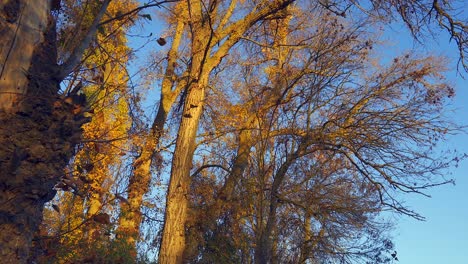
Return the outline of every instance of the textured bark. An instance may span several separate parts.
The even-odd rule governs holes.
[[[205,93],[205,88],[208,83],[209,75],[213,68],[217,66],[230,50],[253,25],[273,13],[286,7],[295,0],[289,0],[269,2],[261,9],[252,12],[241,19],[226,26],[221,22],[222,26],[215,29],[207,26],[207,17],[214,13],[205,14],[205,9],[199,0],[187,1],[190,17],[189,23],[191,31],[192,50],[191,71],[184,104],[183,115],[179,130],[172,162],[171,175],[166,203],[165,221],[159,257],[159,263],[183,263],[186,240],[186,228],[188,213],[188,196],[191,183],[190,174],[198,126],[203,108]],[[217,45],[222,39],[226,39],[221,45]],[[230,18],[230,14],[226,14],[227,22]]]
[[[34,51],[39,43],[43,42],[43,32],[46,28],[48,23],[48,15],[49,9],[47,1],[35,1],[26,4],[25,1],[15,0],[2,0],[0,6],[0,37],[1,35],[0,58],[1,67],[0,76],[0,110],[8,112],[14,111],[13,108],[18,105],[23,96],[26,92],[26,88],[28,84],[28,77],[25,73],[31,62]]]
[[[55,193],[53,188],[63,174],[63,170],[73,153],[74,146],[79,142],[81,134],[81,125],[87,121],[83,116],[82,105],[77,104],[74,98],[64,98],[57,95],[60,80],[54,77],[57,71],[57,59],[55,43],[55,23],[49,13],[48,1],[27,1],[12,0],[1,2],[0,35],[2,69],[0,83],[0,246],[0,258],[2,263],[27,263],[33,235],[37,230],[42,219],[42,211],[45,203],[54,197]]]
[[[187,95],[186,106],[184,109],[184,116],[181,123],[177,139],[175,152],[171,172],[171,176],[167,198],[165,223],[161,248],[159,263],[183,263],[183,253],[185,249],[185,224],[187,220],[188,210],[188,199],[190,184],[190,171],[192,164],[193,153],[195,149],[195,138],[198,127],[198,121],[202,112],[205,89],[204,85],[198,83],[191,86],[191,92]]]
[[[18,113],[13,115],[0,114],[0,179],[0,239],[2,245],[0,255],[3,263],[23,263],[27,257],[33,234],[37,230],[42,218],[42,210],[45,203],[53,198],[55,194],[53,188],[60,178],[64,168],[72,154],[73,147],[78,141],[80,132],[78,123],[66,121],[73,120],[73,116],[51,107],[51,101],[40,99],[23,101],[33,106],[35,111]],[[65,116],[65,122],[59,121]]]
[[[204,104],[205,88],[208,78],[208,73],[202,73],[201,77],[198,74],[202,64],[203,57],[200,49],[194,49],[196,50],[193,63],[199,67],[192,68],[192,72],[198,75],[191,78],[197,80],[188,87],[187,95],[183,110],[183,114],[176,143],[176,146],[172,162],[171,175],[166,205],[165,222],[159,257],[159,263],[163,264],[168,263],[183,263],[186,240],[185,235],[185,225],[187,221],[188,213],[188,203],[190,184],[190,170],[192,167],[192,161],[195,148],[195,140],[199,122]]]
[[[157,147],[163,134],[163,129],[167,119],[167,116],[173,105],[177,96],[180,92],[180,88],[184,84],[179,84],[175,90],[171,90],[174,83],[174,71],[176,62],[178,58],[178,51],[184,27],[184,23],[180,20],[177,25],[176,31],[171,48],[168,54],[168,64],[165,75],[162,82],[161,91],[161,97],[157,114],[153,123],[150,131],[146,138],[140,157],[137,158],[133,164],[133,172],[129,182],[128,193],[128,203],[122,203],[122,212],[119,221],[119,227],[118,232],[126,238],[126,243],[132,247],[132,254],[136,256],[136,242],[139,235],[139,231],[142,219],[141,209],[143,200],[143,196],[147,193],[150,187],[151,177],[151,167],[152,157],[158,152]]]
[[[148,192],[151,179],[151,161],[162,132],[159,130],[153,132],[146,140],[142,150],[141,155],[137,158],[133,164],[134,167],[132,175],[130,179],[128,190],[128,203],[122,203],[122,210],[119,221],[119,228],[118,233],[124,236],[128,245],[132,247],[132,252],[129,253],[136,256],[136,244],[139,234],[139,229],[142,219],[141,208],[144,194]],[[167,114],[161,114],[161,110],[157,114],[158,128],[160,124],[163,127]]]
[[[200,24],[200,17],[202,8],[199,1],[191,1],[189,6],[192,14],[199,14],[192,17],[193,21],[191,26],[195,28],[193,32],[192,47],[192,66],[190,74],[190,83],[186,89],[186,96],[176,143],[171,170],[171,174],[166,202],[165,222],[163,232],[159,256],[159,263],[163,264],[176,263],[184,263],[184,253],[186,241],[186,236],[185,231],[188,214],[189,195],[190,185],[190,170],[192,167],[193,154],[195,150],[195,140],[197,133],[198,126],[204,105],[205,89],[208,80],[210,69],[206,68],[203,71],[206,61],[205,55],[209,48],[210,42],[209,38],[211,31]]]

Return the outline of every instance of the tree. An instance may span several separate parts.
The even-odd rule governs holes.
[[[418,215],[399,204],[390,193],[389,189],[395,188],[405,192],[417,192],[433,184],[427,181],[431,176],[447,166],[446,162],[430,163],[433,159],[428,152],[417,152],[408,148],[400,153],[394,146],[395,142],[408,142],[412,146],[416,145],[430,148],[432,142],[426,140],[430,130],[435,130],[437,137],[442,136],[450,126],[439,117],[437,104],[447,96],[452,96],[453,90],[443,83],[429,82],[430,77],[440,78],[438,71],[443,68],[430,57],[423,60],[411,60],[409,55],[401,58],[395,58],[395,64],[387,71],[372,73],[364,79],[375,79],[376,83],[355,80],[350,69],[341,70],[340,66],[347,63],[349,46],[359,42],[356,49],[365,54],[354,62],[358,65],[367,59],[366,54],[373,46],[371,39],[364,39],[355,32],[342,38],[339,46],[319,46],[315,57],[306,53],[301,55],[310,58],[310,66],[314,69],[305,69],[303,76],[312,83],[318,82],[316,87],[308,86],[315,94],[309,95],[311,102],[297,102],[291,107],[296,114],[290,113],[276,120],[267,114],[262,121],[269,125],[283,122],[291,127],[286,117],[300,120],[309,125],[296,131],[291,135],[293,143],[281,158],[284,162],[274,163],[268,166],[276,171],[263,180],[266,185],[255,188],[259,190],[268,189],[259,199],[264,200],[267,207],[264,218],[256,221],[259,234],[256,243],[256,261],[264,264],[273,260],[275,243],[274,238],[277,226],[281,185],[285,184],[289,171],[296,162],[317,152],[332,152],[350,164],[346,169],[364,177],[362,180],[372,183],[373,198],[379,197],[381,205],[390,207],[396,211],[416,217]],[[190,97],[190,88],[185,99],[182,122],[179,131],[173,159],[171,179],[169,187],[164,233],[160,256],[164,262],[169,248],[174,248],[176,262],[181,261],[187,225],[187,199],[191,184],[190,169],[195,146],[195,139],[201,114],[198,107],[207,100],[204,89],[209,85],[200,86],[200,82],[192,91],[194,97]],[[333,5],[326,6],[319,3],[314,6],[317,10],[325,10],[330,15],[334,16],[327,25],[332,30],[327,34],[338,34],[346,27],[345,12],[337,12]],[[243,171],[251,148],[248,144],[243,147],[239,145],[240,155],[233,162],[232,169]],[[358,139],[371,139],[378,143],[380,133],[385,133],[385,140],[376,146],[370,147],[374,155],[383,159],[375,163],[369,162],[371,155],[366,151],[370,144],[360,143]],[[373,136],[371,131],[358,137],[356,115],[364,119],[362,129],[376,121],[377,127]],[[267,136],[254,142],[264,142],[269,149],[278,136]],[[297,66],[293,64],[288,70],[282,72],[282,77],[294,75]],[[297,116],[304,105],[309,107],[313,115]],[[292,79],[282,95],[286,99],[289,91],[298,80]],[[222,164],[216,165],[203,164],[196,172],[211,167],[224,168]],[[403,171],[414,176],[410,183],[401,178]],[[226,198],[225,190],[222,186],[220,193],[215,193],[213,197]],[[352,70],[366,76],[362,65]],[[277,101],[275,111],[281,113],[282,101]],[[375,111],[388,111],[386,116],[371,112],[367,107]],[[409,170],[410,164],[418,161],[417,170]],[[321,72],[321,68],[329,65],[338,66]],[[272,94],[278,85],[266,86]],[[391,12],[388,8],[377,9],[373,12]],[[403,99],[404,95],[413,100],[405,105]],[[170,236],[172,245],[165,244],[164,238]],[[340,116],[337,121],[334,116],[328,117],[327,113],[335,113]],[[414,116],[406,116],[408,109],[414,110]],[[265,154],[270,159],[277,149]],[[439,93],[431,103],[430,99],[435,91]],[[325,38],[323,44],[328,44],[333,38]],[[225,182],[226,186],[233,178],[227,176]],[[414,21],[404,18],[410,27]],[[200,34],[202,30],[198,31],[194,26],[191,31]],[[213,35],[217,37],[216,27],[212,27]],[[410,90],[398,93],[404,87]],[[208,206],[210,212],[217,206]],[[238,136],[239,143],[245,137]],[[337,48],[336,54],[329,51]],[[349,145],[340,144],[349,140]],[[360,151],[366,152],[365,156],[358,153]],[[381,101],[389,101],[388,106]],[[196,79],[207,82],[209,79]],[[399,169],[392,168],[395,163]],[[267,71],[277,70],[270,67]],[[303,90],[302,94],[311,94]],[[243,164],[239,168],[234,164]],[[356,98],[361,101],[355,101],[351,98]],[[208,50],[207,54],[215,53]],[[276,58],[280,63],[282,58]],[[204,212],[203,216],[211,214]],[[371,212],[376,209],[368,208]],[[194,228],[201,228],[195,224]],[[198,14],[203,12],[193,11]],[[212,17],[207,14],[207,19]]]
[[[1,50],[0,112],[2,143],[0,154],[1,165],[0,210],[0,225],[2,245],[1,258],[5,263],[25,263],[28,256],[31,240],[41,221],[44,204],[53,198],[56,192],[53,188],[61,179],[66,177],[63,171],[81,140],[82,131],[81,126],[91,120],[86,113],[91,109],[86,104],[85,96],[77,92],[81,89],[80,84],[72,82],[64,94],[59,84],[71,73],[80,68],[83,60],[82,56],[93,40],[98,29],[116,19],[121,20],[145,8],[163,3],[152,2],[145,6],[136,8],[115,17],[108,17],[101,22],[111,0],[97,1],[80,1],[83,13],[74,13],[76,23],[72,23],[63,10],[61,4],[67,8],[74,5],[73,1],[48,1],[36,2],[17,0],[0,2],[1,11],[0,28],[2,45]],[[61,36],[63,32],[73,37],[58,40],[57,35]],[[60,42],[68,39],[68,43]]]
[[[258,9],[249,13],[241,19],[232,21],[234,12],[237,6],[237,1],[232,1],[225,12],[220,12],[223,6],[213,1],[212,6],[205,6],[203,2],[197,1],[189,1],[185,7],[185,17],[190,18],[187,22],[190,29],[191,53],[191,59],[190,70],[184,97],[184,105],[172,163],[171,175],[166,205],[165,220],[159,258],[160,263],[182,263],[185,246],[185,224],[187,220],[188,206],[188,198],[190,182],[190,169],[192,165],[192,157],[195,150],[195,139],[205,99],[205,91],[211,71],[220,63],[222,58],[227,55],[232,46],[240,40],[245,32],[258,22],[286,7],[291,1],[282,1],[266,2],[258,5]],[[214,46],[219,43],[219,47]]]
[[[379,64],[373,55],[375,24],[383,26],[398,19],[407,25],[415,40],[423,40],[427,32],[440,28],[447,31],[456,42],[460,55],[460,65],[466,66],[466,22],[459,21],[449,3],[428,0],[404,1],[337,1],[251,0],[233,1],[201,0],[149,2],[141,6],[120,6],[124,2],[107,0],[31,2],[20,0],[3,0],[0,4],[1,59],[0,86],[0,233],[2,262],[27,263],[33,236],[61,235],[47,241],[63,250],[66,237],[71,248],[84,245],[93,250],[112,246],[115,236],[107,236],[103,230],[113,232],[131,248],[130,261],[136,261],[136,247],[143,220],[144,195],[151,191],[152,165],[161,161],[161,139],[177,133],[173,150],[162,239],[158,244],[160,263],[205,262],[280,262],[337,261],[348,262],[358,259],[383,263],[392,247],[385,236],[385,226],[372,222],[384,208],[419,218],[418,214],[402,205],[394,194],[410,192],[423,193],[426,188],[448,182],[438,181],[441,171],[457,159],[437,157],[431,148],[436,142],[455,129],[442,115],[445,100],[453,96],[453,89],[443,82],[444,63],[440,58],[409,53],[396,57],[387,64]],[[124,99],[127,79],[123,73],[128,58],[116,59],[117,54],[127,53],[122,25],[131,25],[141,10],[171,2],[162,13],[170,27],[171,37],[158,38],[159,46],[171,42],[162,64],[161,90],[158,111],[149,129],[137,136],[129,134],[129,100]],[[122,162],[132,163],[132,171],[121,183],[111,182]],[[45,229],[39,229],[45,203],[54,197],[57,188],[72,190],[61,194],[45,211]],[[127,196],[114,190],[124,188],[129,177]],[[61,261],[72,260],[75,256],[59,255]],[[173,127],[166,124],[171,113],[173,117]],[[362,242],[361,248],[351,247],[355,241]],[[76,255],[76,261],[84,261],[86,256]],[[142,18],[152,20],[151,15],[143,13]],[[124,153],[114,146],[126,148]],[[98,139],[106,131],[113,131]]]
[[[166,65],[161,82],[160,97],[157,113],[148,132],[142,137],[138,157],[134,160],[132,173],[130,177],[128,188],[128,202],[123,204],[121,215],[119,219],[119,232],[125,236],[129,245],[136,248],[136,242],[139,236],[140,227],[142,220],[142,215],[141,211],[143,203],[143,196],[149,192],[152,175],[151,168],[153,163],[153,159],[159,155],[159,144],[164,131],[164,126],[167,120],[168,115],[176,101],[176,100],[186,83],[185,79],[188,69],[181,74],[178,74],[177,64],[179,59],[179,51],[186,21],[187,18],[183,15],[182,9],[185,4],[179,3],[174,6],[177,16],[173,16],[168,18],[174,22],[173,29],[173,37],[170,50],[167,55],[167,59]]]
[[[0,57],[2,62],[0,88],[0,112],[2,143],[0,154],[1,165],[0,210],[1,218],[0,226],[2,245],[1,260],[7,263],[25,263],[29,253],[32,237],[41,222],[44,203],[53,198],[55,194],[53,187],[63,175],[63,169],[73,153],[73,149],[80,140],[81,134],[81,125],[90,120],[83,116],[86,104],[78,97],[59,96],[60,82],[79,64],[81,55],[90,42],[98,23],[107,7],[109,1],[104,1],[95,14],[93,22],[78,46],[62,64],[58,67],[56,41],[56,26],[50,2],[16,1],[1,1],[2,14],[0,28],[3,44]]]
[[[52,202],[53,207],[49,208],[41,229],[35,238],[35,255],[46,255],[41,261],[52,260],[69,262],[74,261],[81,262],[95,258],[100,255],[104,258],[109,257],[110,254],[96,254],[105,246],[109,246],[112,241],[108,235],[113,229],[110,222],[110,217],[118,205],[120,195],[113,190],[117,182],[123,180],[118,177],[124,164],[122,160],[128,151],[129,139],[129,130],[131,123],[129,112],[129,95],[127,83],[126,65],[128,61],[130,49],[127,47],[125,34],[129,27],[134,24],[130,17],[116,20],[101,26],[96,39],[85,52],[86,60],[82,71],[74,73],[63,93],[71,93],[71,89],[77,82],[82,87],[80,93],[87,97],[87,106],[92,109],[93,120],[83,126],[82,142],[76,146],[76,153],[66,169],[66,177],[54,187],[61,192]],[[63,14],[69,21],[63,25],[75,23],[88,24],[87,18],[80,15],[94,8],[92,4],[86,5],[62,2]],[[118,1],[112,1],[107,10],[107,16],[114,17],[118,14],[137,7],[135,3]],[[63,27],[60,31],[59,40],[64,51],[69,50],[68,45],[73,45],[75,36],[72,28]]]

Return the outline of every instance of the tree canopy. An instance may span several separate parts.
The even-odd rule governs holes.
[[[453,182],[445,176],[448,168],[459,163],[467,155],[441,151],[438,144],[464,128],[454,123],[445,115],[456,89],[445,78],[450,60],[415,48],[397,55],[382,53],[384,31],[394,23],[403,25],[409,30],[408,37],[421,43],[444,31],[458,50],[458,72],[465,75],[467,70],[467,22],[460,14],[456,2],[432,0],[395,1],[193,0],[180,1],[60,0],[39,4],[21,0],[1,1],[0,37],[5,44],[0,47],[2,66],[0,85],[0,146],[0,239],[5,245],[0,254],[7,263],[226,263],[390,263],[398,258],[391,238],[392,222],[384,217],[387,211],[420,219],[425,218],[404,203],[404,193],[425,194],[429,188]],[[163,34],[152,34],[154,23],[165,29]]]

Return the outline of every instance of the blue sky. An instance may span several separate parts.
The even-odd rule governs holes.
[[[457,168],[450,169],[456,181],[456,186],[449,185],[436,188],[429,192],[433,198],[428,198],[412,196],[407,196],[406,201],[421,214],[426,217],[426,221],[422,222],[406,217],[399,218],[399,223],[394,232],[395,243],[401,264],[415,264],[419,263],[430,264],[435,263],[461,264],[468,263],[468,255],[466,251],[468,248],[468,208],[467,204],[468,198],[468,179],[466,176],[468,173],[468,162],[465,161]],[[456,139],[460,150],[467,150],[468,146],[467,141],[468,137],[465,135],[454,138],[454,144]],[[464,107],[462,117],[468,116],[468,108]]]
[[[464,264],[468,262],[468,160],[463,160],[458,167],[447,170],[447,178],[455,178],[456,185],[447,185],[434,188],[429,191],[431,198],[427,198],[419,195],[406,195],[402,197],[408,205],[426,218],[424,222],[407,217],[396,217],[397,224],[393,236],[399,259],[396,263],[405,264]],[[407,33],[400,34],[406,30],[392,28],[386,32],[387,39],[393,43],[387,52],[401,52],[412,48],[446,56],[450,59],[450,70],[447,74],[447,80],[456,87],[456,96],[451,106],[455,112],[447,112],[447,116],[450,116],[455,123],[468,125],[468,73],[462,72],[464,80],[456,70],[458,54],[455,43],[449,43],[449,37],[444,34],[434,39],[426,39],[423,46],[414,43]],[[442,142],[439,147],[444,148],[456,149],[461,153],[468,153],[468,133],[461,133],[455,136],[451,136],[447,142]]]
[[[400,264],[464,264],[468,262],[468,160],[463,160],[458,168],[452,168],[448,170],[449,176],[455,179],[456,185],[449,185],[433,188],[429,193],[433,197],[429,198],[413,195],[407,195],[405,199],[410,206],[426,217],[426,221],[422,222],[406,217],[399,218],[394,234],[395,242]],[[460,124],[468,124],[468,81],[458,76],[452,71],[447,78],[456,84],[457,92],[453,106],[457,109],[453,115],[455,121]],[[441,147],[455,148],[464,153],[468,153],[468,134],[464,133],[451,137],[449,141],[441,144]],[[447,51],[453,54],[453,46],[445,46]],[[468,78],[466,72],[464,78]]]

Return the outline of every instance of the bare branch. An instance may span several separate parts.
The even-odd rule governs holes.
[[[200,173],[203,170],[207,168],[220,168],[229,173],[230,173],[230,170],[225,167],[221,165],[213,164],[207,164],[205,165],[204,165],[199,168],[193,173],[192,173],[191,177],[193,177]]]
[[[83,38],[80,43],[73,51],[69,57],[68,60],[63,63],[60,67],[56,77],[57,79],[62,80],[76,68],[80,64],[82,56],[84,52],[89,46],[92,40],[95,36],[97,30],[99,26],[99,22],[102,18],[107,9],[108,6],[111,0],[105,0],[102,5],[98,13],[94,19],[93,22],[89,28],[87,34]]]

